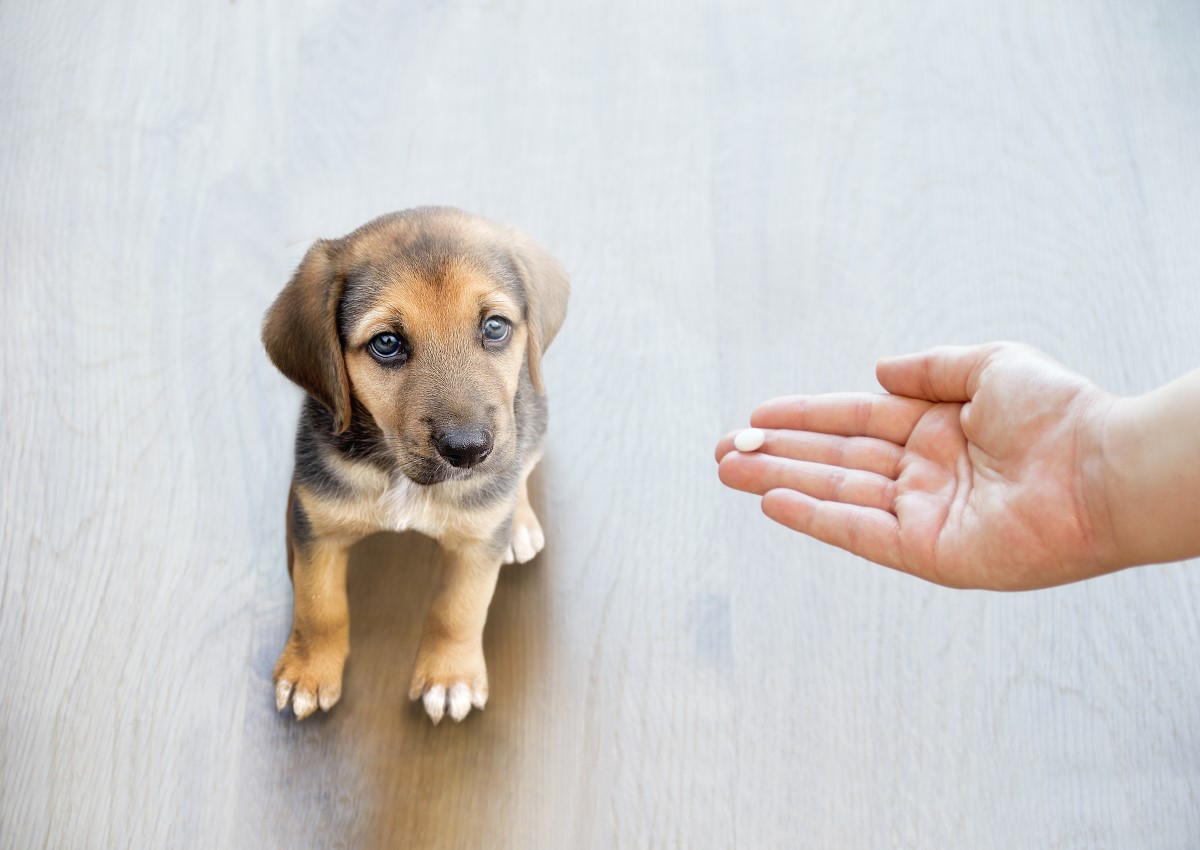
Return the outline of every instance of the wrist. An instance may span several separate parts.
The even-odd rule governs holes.
[[[1117,447],[1117,443],[1124,445],[1128,413],[1124,404],[1130,400],[1117,397],[1097,389],[1082,418],[1077,449],[1078,457],[1080,503],[1086,520],[1091,554],[1090,575],[1100,575],[1130,566],[1122,520],[1128,510],[1123,496],[1127,491],[1119,484],[1125,475],[1121,459],[1126,457],[1126,449]]]
[[[1115,400],[1107,419],[1103,447],[1104,478],[1102,485],[1113,542],[1114,568],[1184,559],[1200,553],[1200,398],[1200,371],[1148,394]]]
[[[1097,540],[1101,542],[1097,555],[1108,571],[1120,569],[1140,563],[1136,530],[1142,522],[1140,514],[1143,507],[1136,498],[1134,484],[1140,476],[1139,469],[1145,465],[1139,449],[1143,442],[1142,427],[1143,412],[1139,408],[1142,398],[1113,398],[1102,420],[1100,431],[1097,473],[1089,483],[1090,498],[1097,507]]]

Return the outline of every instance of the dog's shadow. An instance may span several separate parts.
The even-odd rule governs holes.
[[[340,705],[341,740],[356,751],[363,771],[359,785],[372,799],[358,801],[368,823],[359,823],[367,846],[395,846],[397,840],[407,847],[478,846],[489,838],[486,832],[474,833],[504,821],[504,794],[497,795],[497,784],[507,781],[531,722],[531,708],[544,688],[542,677],[550,625],[549,594],[543,571],[551,567],[546,552],[528,564],[503,567],[490,611],[483,644],[489,668],[490,700],[484,712],[473,711],[461,725],[446,719],[436,728],[408,694],[411,673],[426,614],[438,583],[444,555],[435,541],[420,535],[380,533],[358,543],[351,552],[348,584],[351,618],[351,650]],[[532,504],[544,518],[540,480],[530,479]]]

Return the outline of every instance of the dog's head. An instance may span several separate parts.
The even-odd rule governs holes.
[[[535,391],[543,392],[541,358],[564,320],[570,285],[560,264],[523,231],[448,208],[420,208],[380,217],[343,238],[316,242],[266,315],[262,337],[270,358],[281,372],[330,409],[337,433],[349,427],[355,398],[375,421],[404,474],[420,484],[430,484],[503,467],[516,452],[514,401],[525,368]]]

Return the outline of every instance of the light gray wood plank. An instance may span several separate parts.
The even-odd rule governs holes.
[[[1200,834],[1199,565],[1160,566],[1033,595],[956,594],[894,575],[771,525],[749,498],[720,489],[710,455],[716,439],[768,395],[872,387],[875,358],[932,344],[1009,337],[1030,341],[1117,392],[1142,392],[1197,365],[1200,300],[1200,10],[1179,0],[1144,3],[681,3],[216,4],[189,8],[127,0],[87,9],[63,2],[0,4],[0,242],[0,847],[203,847],[1190,847]],[[541,558],[503,574],[486,635],[493,700],[466,724],[433,729],[406,700],[407,675],[441,558],[431,540],[380,535],[357,546],[351,564],[352,655],[341,705],[300,726],[274,712],[269,674],[291,623],[282,518],[298,392],[273,371],[257,343],[260,317],[311,240],[343,233],[384,210],[446,202],[524,225],[564,260],[576,283],[568,322],[548,357],[552,434],[534,494],[549,540]]]

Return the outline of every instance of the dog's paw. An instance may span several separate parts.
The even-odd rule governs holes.
[[[503,563],[508,564],[529,562],[545,547],[545,537],[539,521],[533,511],[526,506],[520,506],[514,514],[510,544],[504,556]]]
[[[414,701],[421,700],[425,711],[436,726],[447,713],[456,723],[464,719],[472,707],[483,710],[488,698],[488,683],[486,665],[481,648],[449,644],[443,642],[423,641],[410,687],[409,698]]]
[[[277,709],[282,712],[290,702],[296,719],[301,721],[318,707],[327,712],[337,703],[341,695],[343,672],[348,650],[333,640],[317,643],[301,639],[293,632],[276,665],[273,676]]]

